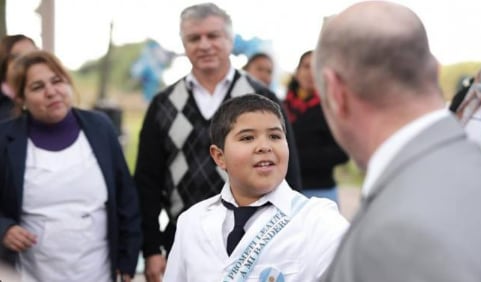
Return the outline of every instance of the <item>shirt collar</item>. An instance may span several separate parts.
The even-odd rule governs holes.
[[[382,173],[399,151],[411,140],[418,134],[426,128],[433,124],[437,121],[449,115],[449,112],[445,109],[440,109],[422,116],[409,123],[396,132],[382,143],[376,150],[368,162],[367,172],[362,189],[362,196],[367,197],[372,190],[373,186]]]
[[[189,90],[193,90],[194,86],[197,87],[202,87],[202,86],[198,81],[192,72],[190,72],[186,77],[186,83],[187,87]],[[224,83],[228,85],[233,81],[235,73],[235,68],[231,67],[233,66],[231,65],[226,75],[217,85]]]
[[[291,198],[293,200],[295,192],[284,179],[274,190],[264,195],[256,201],[248,206],[260,206],[268,202],[280,210],[287,215],[291,215]],[[238,205],[235,200],[231,192],[228,180],[224,185],[220,194],[217,200],[211,204],[221,204],[221,198],[237,207]]]

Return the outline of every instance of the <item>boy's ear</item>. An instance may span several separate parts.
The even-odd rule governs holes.
[[[224,158],[223,150],[219,148],[219,147],[215,145],[211,145],[209,149],[210,150],[210,154],[212,158],[215,162],[221,169],[226,170],[226,168]]]

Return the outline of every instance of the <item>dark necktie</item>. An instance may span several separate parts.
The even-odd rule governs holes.
[[[234,228],[229,234],[227,238],[227,252],[229,256],[235,248],[245,233],[244,228],[245,224],[252,215],[256,212],[258,208],[270,204],[269,202],[261,206],[254,206],[236,207],[230,203],[225,201],[221,199],[223,205],[234,212]]]

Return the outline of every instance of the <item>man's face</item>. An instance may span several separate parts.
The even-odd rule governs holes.
[[[222,18],[215,16],[210,16],[201,20],[190,20],[184,21],[181,25],[182,35],[182,39],[186,54],[190,61],[195,72],[208,73],[227,70],[230,65],[229,56],[233,47],[232,40],[225,31],[225,23]]]

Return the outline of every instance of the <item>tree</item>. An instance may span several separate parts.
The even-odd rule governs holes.
[[[110,25],[110,29],[108,47],[106,54],[105,54],[100,63],[100,73],[99,88],[98,101],[101,101],[106,99],[107,93],[107,88],[110,74],[111,66],[111,59],[113,43],[112,40],[112,36],[114,24],[112,19]]]
[[[3,38],[6,34],[6,0],[0,0],[0,38]]]

